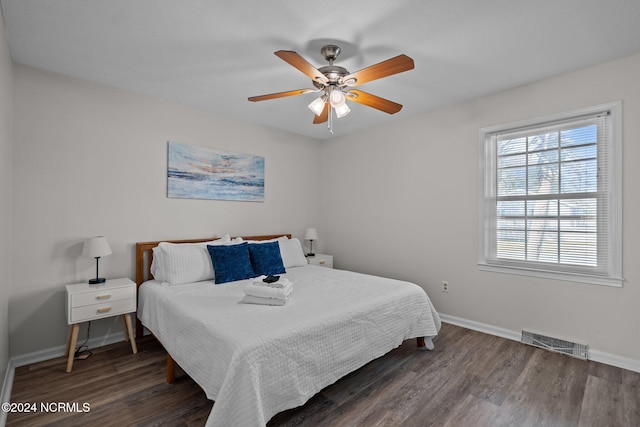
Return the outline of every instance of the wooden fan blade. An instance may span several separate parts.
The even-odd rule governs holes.
[[[329,104],[325,103],[323,110],[320,116],[314,115],[314,117],[313,124],[317,124],[324,123],[328,121],[329,108]]]
[[[414,68],[414,61],[409,57],[403,54],[355,72],[344,77],[342,81],[346,82],[351,79],[355,79],[357,81],[347,86],[354,86],[399,73],[410,70]]]
[[[279,57],[309,77],[314,81],[316,81],[327,84],[329,82],[328,78],[296,52],[282,50],[275,52],[275,55]]]
[[[346,98],[351,101],[356,102],[371,107],[390,114],[394,114],[398,112],[402,109],[402,105],[377,96],[358,90],[353,89],[346,93]]]
[[[285,97],[299,95],[310,92],[314,92],[314,90],[308,89],[298,89],[300,90],[295,90],[263,95],[259,96],[249,97],[248,100],[254,102],[267,100]]]

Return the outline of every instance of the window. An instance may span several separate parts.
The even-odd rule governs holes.
[[[541,118],[482,129],[480,133],[481,152],[480,269],[485,270],[607,285],[622,286],[621,237],[621,104],[617,102]]]

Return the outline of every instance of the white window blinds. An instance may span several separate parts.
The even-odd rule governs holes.
[[[619,166],[612,156],[616,134],[613,127],[618,112],[614,104],[596,108],[490,129],[481,131],[483,182],[481,208],[481,222],[483,230],[480,265],[508,269],[521,274],[525,271],[556,273],[564,275],[563,279],[620,285],[621,274],[618,201],[619,183],[613,176],[619,174]]]

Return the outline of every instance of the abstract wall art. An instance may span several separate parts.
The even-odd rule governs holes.
[[[167,197],[172,198],[207,199],[221,200],[264,202],[264,173],[265,162],[264,157],[239,153],[234,153],[206,147],[174,142],[168,142]]]

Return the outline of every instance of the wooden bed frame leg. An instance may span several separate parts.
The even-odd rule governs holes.
[[[166,379],[167,383],[172,384],[175,382],[176,363],[170,355],[171,354],[167,353],[166,362]]]
[[[418,337],[416,338],[418,350],[424,351],[428,350],[432,350],[435,348],[433,343],[432,341],[432,337]]]

